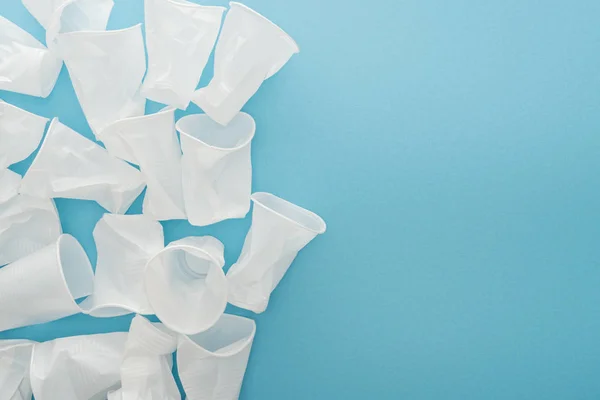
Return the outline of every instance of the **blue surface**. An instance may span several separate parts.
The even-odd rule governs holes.
[[[328,224],[328,232],[314,240],[300,255],[272,297],[268,311],[256,317],[258,330],[241,396],[244,400],[371,399],[600,399],[600,87],[600,3],[596,0],[465,1],[382,0],[378,2],[303,0],[286,1],[248,0],[249,4],[285,28],[298,42],[302,50],[244,107],[257,121],[257,134],[253,143],[254,190],[272,192],[321,214]],[[64,123],[91,138],[65,69],[48,100],[0,92],[5,100],[47,117],[59,116]],[[130,317],[105,320],[77,315],[57,322],[0,333],[0,338],[50,339],[61,336],[128,329]],[[180,221],[164,223],[167,242],[188,235],[212,234],[225,242],[227,267],[237,259],[249,224],[248,219],[227,221],[201,230]],[[81,201],[57,200],[64,230],[76,236],[95,261],[92,228],[103,212],[97,204]],[[122,28],[144,20],[142,0],[117,0],[109,28]],[[43,40],[43,30],[17,0],[1,0],[0,13]],[[23,174],[31,159],[14,167]],[[139,198],[130,212],[141,212]],[[210,67],[201,81],[206,84],[212,72]],[[199,112],[194,105],[185,113]]]

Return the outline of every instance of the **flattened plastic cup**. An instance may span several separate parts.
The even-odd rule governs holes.
[[[227,288],[225,276],[222,269],[224,264],[223,251],[223,244],[215,238],[208,236],[202,237],[188,237],[171,243],[148,262],[145,275],[146,290],[149,301],[157,316],[167,327],[176,332],[188,334],[193,334],[204,331],[212,327],[223,313],[227,303]]]
[[[192,225],[205,226],[230,218],[242,218],[249,212],[252,177],[251,152],[251,144],[255,131],[255,121],[249,114],[240,113],[225,127],[216,123],[205,114],[194,114],[183,117],[176,124],[180,137],[183,154],[182,163],[183,196],[189,221]]]
[[[238,399],[256,330],[256,325],[254,320],[224,313],[217,323],[210,330],[191,336],[180,335],[177,356],[178,372],[188,400],[222,400],[233,400]]]
[[[214,77],[207,86],[196,91],[191,100],[214,120],[220,124],[227,125],[236,115],[250,98],[257,92],[263,81],[269,78],[281,69],[293,55],[299,52],[299,48],[294,40],[283,30],[265,17],[241,3],[230,2],[230,9],[226,16],[215,50]]]
[[[51,123],[41,147],[32,164],[24,176],[21,184],[20,193],[42,198],[51,198],[60,197],[95,201],[112,213],[124,214],[144,188],[145,184],[139,171],[125,162],[111,155],[103,148],[64,125],[54,118]]]
[[[0,340],[0,399],[15,400],[27,400],[31,399],[32,393],[30,378],[30,366],[32,350],[35,342],[20,339],[14,340]]]
[[[229,289],[229,303],[259,313],[263,312],[267,308],[271,293],[276,287],[285,274],[298,253],[302,249],[319,234],[324,233],[326,229],[326,225],[322,218],[312,212],[269,193],[260,192],[252,194],[252,199],[254,203],[251,227],[246,237],[241,254],[237,262],[231,266],[227,274]]]
[[[55,243],[16,261],[0,269],[0,331],[56,320],[81,312],[76,300],[89,295],[93,289],[93,271],[85,252],[75,238],[67,234],[62,234]]]

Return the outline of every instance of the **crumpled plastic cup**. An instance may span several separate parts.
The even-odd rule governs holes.
[[[142,92],[148,99],[182,109],[186,109],[197,86],[204,68],[217,38],[221,23],[224,7],[210,6],[204,6],[184,0],[145,0],[146,43],[148,52],[148,71],[142,87]]]
[[[164,248],[163,227],[156,221],[144,215],[127,215],[105,214],[97,223],[93,233],[98,255],[95,273],[93,294],[80,303],[83,312],[98,317],[109,317],[127,314],[132,312],[142,314],[154,314],[148,301],[144,285],[144,274],[146,265],[149,259]]]
[[[180,400],[181,398],[178,388],[172,373],[173,353],[177,347],[177,334],[167,329],[160,323],[152,323],[145,318],[137,315],[132,321],[126,343],[123,362],[120,369],[121,375],[121,389],[108,394],[107,400],[151,399],[162,400]]]
[[[146,63],[141,24],[129,28],[110,31],[79,31],[59,34],[56,38],[57,48],[68,69],[77,97],[91,129],[97,137],[109,124],[124,118],[143,115],[145,110],[145,99],[140,93],[141,83],[146,70]]]
[[[21,181],[21,176],[18,174],[8,169],[0,169],[0,208],[1,204],[6,202],[18,194],[19,189]]]
[[[30,377],[34,396],[36,400],[105,400],[108,392],[117,388],[120,380],[120,367],[122,363],[127,333],[123,332],[67,337],[61,338],[35,345],[32,356]]]
[[[177,365],[180,379],[188,400],[236,400],[239,396],[252,345],[256,330],[256,325],[253,320],[228,314],[224,314],[214,326],[205,332],[190,336],[180,335],[177,354]]]
[[[11,400],[31,400],[32,392],[30,381],[30,366],[31,358],[34,342],[27,340],[18,339],[14,340],[0,340],[0,399]]]
[[[50,199],[41,199],[25,195],[16,195],[9,200],[0,204],[0,266],[13,262],[31,254],[55,242],[61,234],[62,230],[59,218],[54,202]]]
[[[240,256],[237,262],[231,266],[227,274],[229,289],[229,302],[234,305],[258,313],[263,312],[267,307],[271,293],[283,277],[299,251],[303,248],[317,235],[326,232],[326,223],[316,214],[269,193],[259,192],[252,195],[254,204],[252,216],[252,224],[247,236]]]
[[[205,114],[188,115],[178,120],[176,127],[180,133],[181,145],[183,153],[182,162],[182,177],[185,206],[189,221],[192,225],[205,226],[230,218],[242,218],[249,212],[252,177],[251,154],[251,142],[255,132],[255,122],[251,115],[241,112],[225,127],[216,123]]]
[[[269,78],[281,69],[293,55],[299,52],[299,48],[294,40],[278,26],[255,11],[240,3],[230,1],[230,9],[226,15],[222,30],[217,43],[215,53],[214,76],[209,85],[195,92],[192,99],[202,110],[218,123],[225,125],[239,112],[247,101],[257,92],[263,81]]]
[[[54,87],[62,66],[62,62],[53,52],[49,50],[32,36],[17,25],[0,15],[0,89],[45,98],[50,94]]]
[[[227,288],[225,276],[222,269],[224,262],[224,246],[218,239],[208,236],[201,237],[187,237],[171,243],[148,262],[145,275],[145,282],[148,299],[158,318],[169,328],[177,332],[188,334],[193,334],[204,331],[212,327],[223,313],[227,303]]]
[[[55,243],[16,261],[0,269],[0,331],[36,324],[48,322],[79,313],[80,309],[75,300],[91,294],[93,287],[93,271],[85,252],[76,239],[70,235],[62,234]]]
[[[158,113],[119,120],[105,129],[99,137],[103,142],[110,153],[125,160],[138,165],[147,184],[143,205],[143,212],[159,220],[186,219],[182,188],[181,167],[181,150],[175,129],[174,108],[168,107]]]
[[[112,213],[124,214],[143,189],[145,184],[139,171],[125,162],[109,154],[105,149],[74,131],[54,118],[51,123],[45,138],[36,157],[23,178],[20,193],[43,198],[65,197],[65,198],[93,200]]]
[[[43,136],[48,119],[29,112],[20,108],[0,100],[0,169],[6,168],[10,165],[26,159],[38,146]]]

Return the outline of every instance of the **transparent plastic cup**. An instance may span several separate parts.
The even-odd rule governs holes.
[[[62,61],[54,54],[27,32],[4,17],[0,16],[0,90],[5,90],[43,98],[47,97],[53,90],[62,66]]]
[[[219,125],[205,114],[193,114],[182,118],[175,124],[179,132],[183,154],[182,161],[182,171],[183,193],[187,215],[190,223],[197,226],[206,226],[230,218],[242,218],[249,212],[252,177],[251,152],[251,144],[255,131],[255,120],[247,113],[240,113],[225,127]]]
[[[22,180],[20,193],[42,198],[51,198],[60,197],[76,199],[93,200],[112,213],[124,214],[143,189],[145,184],[139,171],[125,162],[111,155],[103,148],[64,125],[54,118],[51,123],[45,138],[37,155]]]
[[[195,92],[191,100],[214,120],[220,124],[227,125],[257,91],[264,80],[268,79],[281,69],[293,55],[299,52],[299,48],[295,41],[279,27],[269,20],[243,4],[235,2],[230,2],[230,9],[226,16],[215,50],[214,76],[209,85]]]
[[[54,202],[50,199],[42,199],[25,195],[16,195],[7,201],[0,204],[0,266],[16,261],[56,242],[62,233],[60,221]]]
[[[224,250],[222,243],[213,237],[206,236],[202,237],[188,237],[171,243],[149,261],[146,268],[145,281],[148,299],[157,316],[167,327],[176,332],[188,334],[194,334],[208,329],[215,324],[224,311],[227,303],[227,289],[225,276],[222,269],[224,262],[223,254]]]
[[[93,288],[93,271],[85,252],[75,238],[67,234],[62,234],[55,243],[16,261],[0,269],[0,331],[56,320],[81,312],[76,300],[91,294]]]
[[[183,0],[145,0],[145,17],[146,43],[148,51],[148,71],[142,87],[142,92],[148,99],[182,109],[186,109],[199,82],[201,75],[216,41],[225,7],[205,6]]]
[[[252,345],[256,331],[256,325],[253,320],[228,314],[224,314],[212,328],[204,332],[190,336],[180,335],[177,356],[178,372],[188,400],[236,400],[239,396]]]
[[[182,188],[181,150],[175,129],[174,108],[168,107],[156,113],[142,116],[123,119],[116,122],[107,127],[99,137],[111,154],[138,165],[147,185],[142,212],[158,220],[186,219]]]
[[[240,256],[237,262],[231,266],[227,274],[229,289],[229,303],[259,313],[263,312],[267,308],[271,292],[275,289],[300,250],[304,248],[317,235],[326,232],[326,223],[316,214],[269,193],[259,192],[252,195],[254,205],[252,215],[252,224],[247,236]]]

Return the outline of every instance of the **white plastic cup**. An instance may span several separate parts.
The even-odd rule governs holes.
[[[30,13],[40,24],[44,29],[48,29],[52,20],[52,18],[55,13],[62,5],[71,0],[21,0],[25,7]]]
[[[123,358],[127,333],[123,332],[67,337],[60,338],[35,345],[32,356],[30,377],[33,393],[36,400],[102,400],[106,399],[107,393],[117,388],[120,380],[120,368]]]
[[[132,321],[126,343],[123,362],[120,369],[121,375],[121,389],[108,394],[108,400],[150,399],[163,400],[182,400],[172,372],[173,353],[176,349],[178,340],[177,335],[159,323],[152,323],[145,318],[138,315]]]
[[[228,314],[224,314],[212,328],[204,332],[190,336],[180,335],[177,356],[177,363],[180,379],[188,400],[237,400],[239,396],[252,345],[256,330],[256,325],[253,320],[246,318]]]
[[[148,301],[144,285],[144,276],[147,261],[164,248],[164,238],[161,224],[145,215],[127,215],[105,214],[95,226],[93,234],[98,254],[95,273],[93,294],[80,303],[83,312],[98,317],[111,317],[130,313],[149,314],[154,313]]]
[[[93,288],[93,271],[85,252],[75,238],[67,234],[62,234],[55,243],[0,269],[0,331],[56,320],[81,312],[75,300],[91,294]]]
[[[62,197],[76,199],[93,200],[112,213],[124,214],[144,188],[145,184],[139,171],[125,162],[109,154],[105,149],[74,131],[54,118],[51,123],[45,138],[37,155],[22,180],[20,193],[43,198]]]
[[[168,107],[157,113],[138,117],[133,117],[120,120],[106,128],[99,137],[104,143],[108,151],[114,155],[139,166],[147,185],[142,212],[158,220],[186,219],[182,188],[181,150],[175,129],[174,108]]]
[[[142,88],[142,92],[148,99],[182,109],[186,109],[197,86],[204,68],[217,38],[225,8],[216,6],[204,6],[184,0],[145,0],[145,20],[146,42],[148,53],[148,70]]]
[[[171,243],[148,262],[145,275],[145,282],[148,299],[158,318],[170,329],[177,332],[187,334],[193,334],[204,331],[212,327],[223,313],[227,303],[227,288],[225,276],[222,269],[224,262],[224,248],[222,243],[214,237],[205,236],[203,237],[188,237]]]
[[[56,242],[62,232],[60,221],[54,202],[50,199],[41,199],[25,195],[16,195],[9,200],[0,204],[0,266],[16,261]]]
[[[21,176],[18,174],[8,169],[0,169],[0,208],[1,205],[17,195],[18,193],[21,181]]]
[[[215,53],[214,76],[209,85],[195,92],[192,101],[214,120],[223,125],[227,125],[231,120],[242,108],[247,101],[257,92],[263,81],[269,78],[281,69],[293,55],[299,52],[299,48],[294,40],[278,26],[252,9],[238,2],[230,2],[230,9],[226,15],[222,30],[217,43]]]
[[[29,112],[13,105],[0,100],[0,169],[6,168],[10,165],[21,161],[27,158],[38,146],[43,136],[48,119]]]
[[[109,124],[124,118],[143,115],[145,110],[145,99],[140,93],[141,83],[146,70],[146,63],[141,24],[129,28],[110,31],[81,31],[59,34],[56,38],[57,48],[67,67],[80,105],[93,132],[97,137]]]
[[[62,66],[62,61],[54,54],[32,36],[17,25],[0,15],[0,90],[5,90],[43,98],[47,97],[53,90]]]
[[[18,339],[13,340],[0,340],[0,399],[13,400],[31,400],[32,392],[30,381],[30,366],[31,358],[34,342],[28,340]]]
[[[205,114],[195,114],[186,116],[178,120],[176,127],[179,132],[183,154],[182,161],[182,171],[183,193],[186,211],[190,224],[198,226],[206,226],[230,218],[242,218],[249,212],[252,177],[251,152],[251,144],[255,131],[255,120],[248,114],[241,112],[225,127],[216,123]]]
[[[231,266],[227,274],[229,289],[229,302],[236,306],[250,310],[256,313],[261,313],[267,308],[271,292],[275,289],[300,250],[304,248],[316,235],[326,232],[326,223],[316,214],[269,193],[259,192],[252,195],[254,205],[252,215],[252,224],[247,236],[240,256],[237,262]]]

